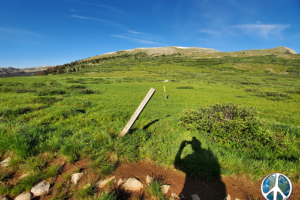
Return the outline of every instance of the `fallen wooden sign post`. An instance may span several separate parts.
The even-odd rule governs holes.
[[[137,118],[140,114],[144,108],[147,104],[150,99],[154,93],[155,91],[155,89],[151,88],[139,106],[136,110],[127,124],[119,135],[118,138],[123,137],[129,130],[136,120]]]

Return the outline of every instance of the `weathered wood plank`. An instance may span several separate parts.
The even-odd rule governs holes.
[[[140,104],[139,106],[136,110],[127,124],[119,135],[118,138],[122,137],[127,133],[134,123],[144,108],[147,104],[150,99],[154,93],[155,91],[155,89],[151,88],[143,100]]]

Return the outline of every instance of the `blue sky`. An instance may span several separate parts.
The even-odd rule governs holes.
[[[12,67],[23,68],[50,65],[58,65],[105,53],[142,47],[157,47],[174,46],[211,48],[223,51],[235,51],[253,49],[273,48],[280,46],[286,46],[300,53],[300,0],[294,0],[154,0],[112,0],[108,1],[94,0],[0,0],[0,67]]]

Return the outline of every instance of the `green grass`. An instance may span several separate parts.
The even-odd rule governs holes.
[[[232,103],[244,108],[251,107],[256,110],[256,119],[260,124],[258,128],[265,134],[275,135],[280,147],[292,150],[300,142],[300,79],[297,73],[283,74],[289,68],[297,69],[299,59],[288,59],[280,57],[244,57],[197,60],[189,57],[165,57],[156,58],[122,59],[111,61],[105,61],[86,66],[82,71],[50,76],[0,78],[0,158],[10,152],[24,161],[32,169],[39,169],[46,173],[43,163],[38,161],[38,156],[45,152],[67,156],[70,162],[87,157],[94,163],[90,167],[103,176],[111,174],[121,162],[135,162],[148,159],[166,167],[173,165],[176,157],[183,141],[192,142],[194,137],[201,142],[202,153],[195,153],[191,145],[187,145],[182,149],[181,158],[187,161],[194,157],[207,161],[200,170],[180,168],[195,176],[203,176],[210,179],[218,177],[222,174],[229,175],[248,175],[255,179],[264,177],[266,173],[276,170],[283,172],[294,181],[300,181],[300,164],[299,155],[292,158],[280,156],[273,160],[263,156],[255,157],[239,151],[231,145],[224,146],[213,141],[211,137],[198,129],[188,130],[178,123],[184,111],[210,107],[216,104]],[[151,87],[157,90],[129,132],[122,139],[117,137]],[[17,193],[27,189],[41,177],[37,176],[32,182],[21,183],[8,191],[3,188],[2,193]],[[221,136],[223,143],[230,140],[229,133]],[[58,173],[54,168],[46,172],[50,177]],[[163,86],[167,89],[168,100],[165,100]],[[224,130],[225,126],[218,124],[218,130]],[[293,140],[294,147],[288,145]],[[212,171],[210,165],[217,170]],[[246,125],[237,120],[240,125]],[[273,72],[267,69],[272,68]]]

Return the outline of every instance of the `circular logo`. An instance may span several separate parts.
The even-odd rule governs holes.
[[[268,200],[287,200],[290,196],[292,192],[292,184],[288,177],[280,173],[272,173],[264,178],[263,182],[262,180],[261,189],[262,195]]]

